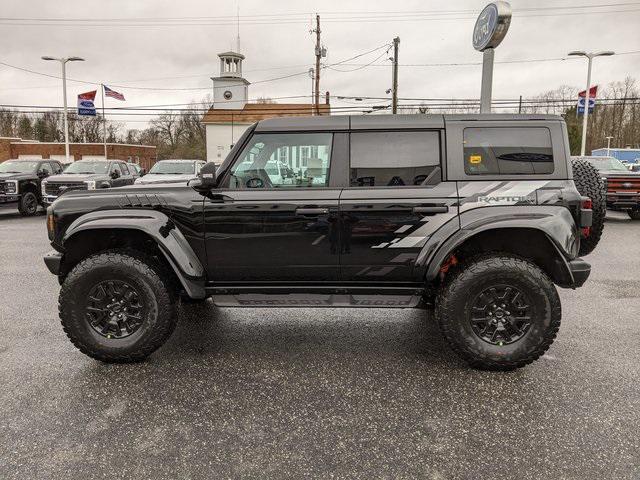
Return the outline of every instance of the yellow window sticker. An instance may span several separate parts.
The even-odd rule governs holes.
[[[469,158],[469,162],[472,164],[478,164],[482,162],[482,158],[481,155],[471,155]]]

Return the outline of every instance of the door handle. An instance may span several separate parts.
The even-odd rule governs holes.
[[[234,198],[223,194],[209,194],[208,197],[211,202],[216,203],[230,203],[234,202]]]
[[[438,213],[446,213],[450,210],[448,206],[417,206],[412,209],[413,213],[435,214]]]
[[[317,208],[313,207],[315,208],[298,208],[294,211],[297,215],[306,216],[304,215],[313,216],[325,215],[329,213],[329,209],[327,208]]]

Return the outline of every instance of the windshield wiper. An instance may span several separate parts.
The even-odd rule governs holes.
[[[14,171],[8,171],[4,172],[0,172],[1,173],[22,173],[24,172]]]

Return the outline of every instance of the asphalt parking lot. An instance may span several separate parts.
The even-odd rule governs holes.
[[[83,478],[280,478],[284,477],[473,479],[478,478],[548,478],[583,479],[640,478],[640,224],[618,213],[610,213],[601,245],[589,258],[593,274],[582,290],[561,290],[563,322],[558,339],[541,361],[513,373],[493,373],[470,370],[451,353],[424,312],[408,310],[218,309],[213,306],[182,308],[180,324],[171,340],[145,363],[133,365],[103,365],[79,353],[65,337],[57,317],[58,281],[47,272],[40,256],[49,249],[43,216],[25,219],[9,210],[0,212],[0,479]]]

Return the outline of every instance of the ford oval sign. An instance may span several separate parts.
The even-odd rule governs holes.
[[[501,42],[505,36],[509,27],[511,18],[511,8],[508,2],[498,1],[489,4],[483,9],[478,18],[474,27],[472,40],[474,48],[479,51],[484,51],[485,49],[497,47]]]

